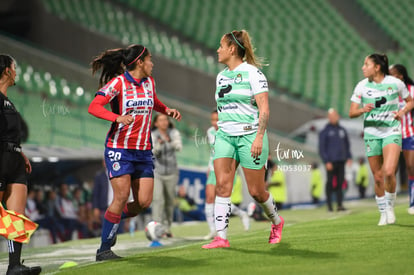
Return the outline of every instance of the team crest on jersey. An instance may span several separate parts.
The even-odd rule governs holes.
[[[120,170],[121,166],[120,166],[119,162],[114,162],[112,166],[112,168],[115,172],[116,171]]]
[[[371,152],[371,148],[370,145],[367,145],[366,148],[367,153]]]
[[[239,72],[239,75],[238,73],[234,80],[234,83],[238,84],[242,82],[242,76]]]
[[[152,91],[152,88],[150,82],[146,81],[144,84],[144,88],[147,90]]]
[[[390,95],[394,92],[392,87],[388,87],[387,90],[387,94]]]

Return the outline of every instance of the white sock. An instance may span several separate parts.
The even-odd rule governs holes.
[[[211,234],[215,234],[216,232],[214,217],[214,203],[206,203],[205,206],[205,212],[206,218],[210,231]]]
[[[275,207],[274,200],[271,194],[269,192],[269,196],[268,200],[262,203],[261,204],[262,207],[265,213],[272,222],[272,223],[276,225],[280,223],[281,221],[277,212],[276,205]]]
[[[380,214],[385,213],[386,205],[386,197],[384,196],[381,197],[375,196],[376,201]]]
[[[385,191],[386,207],[389,208],[393,208],[395,203],[396,197],[396,193],[394,192],[395,193],[390,193],[386,191]]]
[[[227,239],[227,230],[229,222],[229,218],[231,213],[231,201],[230,197],[222,197],[216,196],[214,209],[215,217],[215,226],[217,234],[220,238]]]

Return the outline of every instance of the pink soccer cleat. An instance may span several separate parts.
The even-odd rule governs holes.
[[[276,225],[272,224],[271,230],[269,238],[269,243],[272,244],[280,243],[280,242],[282,238],[282,231],[284,224],[284,220],[280,215],[281,222],[280,223]]]
[[[230,247],[229,241],[220,237],[216,236],[211,243],[207,244],[202,246],[202,248],[206,249],[223,248]]]

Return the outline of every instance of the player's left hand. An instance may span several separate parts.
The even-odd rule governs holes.
[[[251,151],[251,156],[254,158],[256,158],[260,156],[262,152],[263,143],[262,139],[256,137],[252,144]]]
[[[173,109],[167,108],[166,112],[168,116],[169,116],[177,120],[178,121],[182,120],[181,119],[181,115],[179,111],[175,109]]]
[[[27,174],[31,174],[32,170],[31,164],[29,160],[22,151],[21,153],[24,159],[25,163],[26,172]]]

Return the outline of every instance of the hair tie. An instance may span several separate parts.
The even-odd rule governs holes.
[[[238,41],[232,31],[231,34],[236,43],[244,50],[245,50],[245,47],[241,45],[242,44]]]
[[[137,61],[142,55],[146,49],[145,46],[142,51],[133,61],[126,65],[128,66]]]

